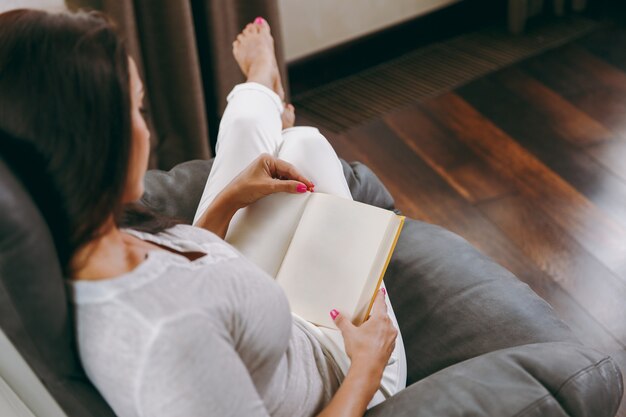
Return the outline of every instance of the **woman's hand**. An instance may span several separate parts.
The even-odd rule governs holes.
[[[369,403],[379,387],[384,369],[394,349],[397,332],[387,314],[387,307],[385,303],[385,292],[383,288],[376,296],[369,319],[357,327],[335,310],[331,310],[331,316],[342,333],[346,351],[351,360],[351,366],[339,389],[330,402],[317,417],[332,417],[340,415],[346,417],[362,417]]]
[[[239,209],[247,206],[268,195],[279,192],[300,193],[314,190],[314,184],[299,173],[295,167],[287,162],[265,153],[258,157],[239,174],[219,193],[211,204],[195,224],[213,232],[223,239],[233,216]]]
[[[351,366],[366,367],[376,375],[381,375],[394,349],[397,335],[397,331],[387,313],[387,307],[385,303],[385,290],[381,288],[375,298],[370,317],[358,327],[353,325],[348,318],[340,314],[335,310],[331,311],[331,317],[334,316],[335,323],[342,333],[344,341],[346,352],[351,360]]]
[[[228,198],[232,205],[238,209],[245,207],[268,195],[279,192],[298,193],[302,193],[314,190],[314,184],[302,175],[298,171],[294,166],[287,162],[265,153],[258,157],[246,168],[226,186],[222,193]]]

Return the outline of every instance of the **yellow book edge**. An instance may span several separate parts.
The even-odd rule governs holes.
[[[401,232],[403,228],[406,217],[404,216],[399,216],[401,220],[390,250],[378,281],[367,310],[364,316],[359,324],[364,322],[369,316],[377,293],[383,280],[384,275],[390,262],[391,257],[395,250],[395,248]]]

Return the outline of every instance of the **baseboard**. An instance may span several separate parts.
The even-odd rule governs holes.
[[[507,3],[500,0],[465,0],[432,13],[374,33],[294,61],[288,64],[288,72],[291,92],[294,96],[311,89],[400,56],[421,46],[446,39],[497,21],[505,21]]]

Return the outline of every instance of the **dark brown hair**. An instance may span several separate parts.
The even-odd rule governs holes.
[[[50,227],[61,262],[66,272],[72,255],[80,247],[96,237],[112,213],[118,219],[123,211],[122,196],[126,185],[132,141],[130,76],[127,49],[104,14],[92,12],[50,14],[46,12],[22,9],[0,14],[0,153],[26,185]]]

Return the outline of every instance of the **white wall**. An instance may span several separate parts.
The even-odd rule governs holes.
[[[31,8],[48,10],[53,11],[65,10],[65,5],[64,0],[0,0],[0,13],[9,10],[19,8]]]
[[[285,42],[285,52],[287,61],[291,61],[336,45],[432,11],[461,0],[278,0],[281,17],[281,28]],[[36,8],[54,11],[66,9],[64,0],[0,0],[0,12],[16,8]]]
[[[460,0],[278,0],[281,15],[282,27],[284,37],[286,60],[290,61],[384,28],[415,17],[456,2]]]

